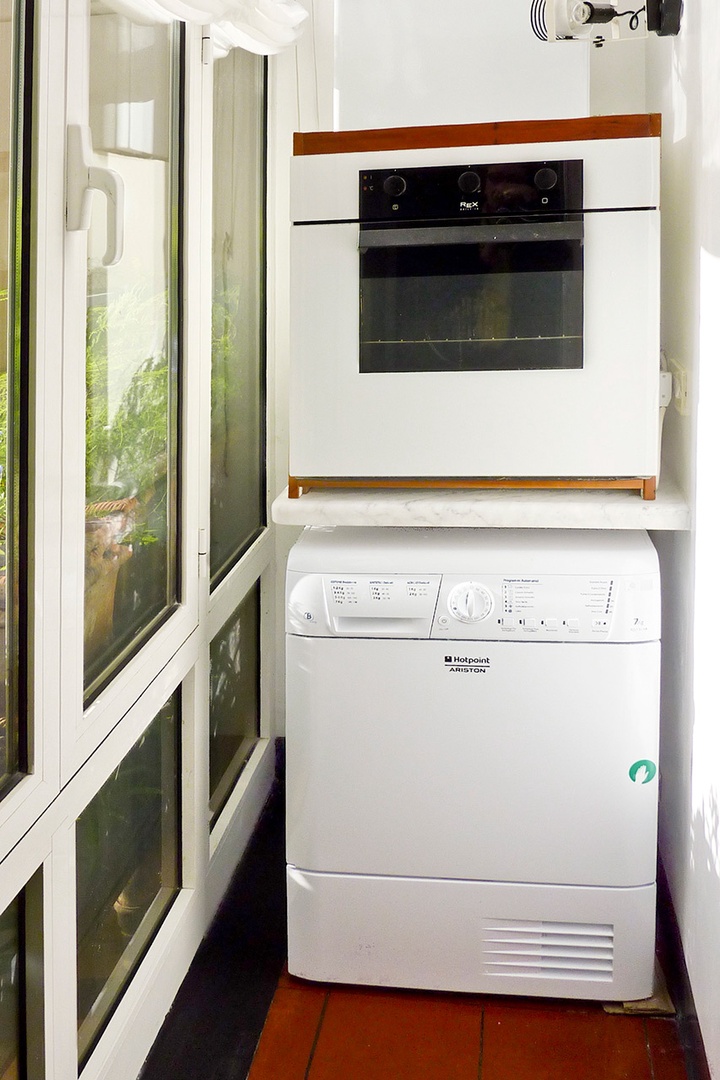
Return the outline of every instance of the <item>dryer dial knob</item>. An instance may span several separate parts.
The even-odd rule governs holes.
[[[494,605],[493,595],[485,586],[478,582],[468,581],[457,585],[452,589],[448,597],[448,610],[453,617],[464,623],[473,623],[480,622],[490,614]]]

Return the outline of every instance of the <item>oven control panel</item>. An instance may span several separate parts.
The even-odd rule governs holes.
[[[452,220],[546,213],[580,212],[583,208],[583,162],[579,160],[541,160],[528,162],[470,164],[390,169],[364,170],[359,173],[359,214],[361,222],[402,220],[406,221],[445,222]]]

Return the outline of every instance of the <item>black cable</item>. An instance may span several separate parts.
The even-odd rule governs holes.
[[[637,30],[639,26],[639,15],[646,10],[644,6],[636,11],[629,10],[622,12],[618,12],[616,17],[620,18],[621,17],[630,16],[629,25],[629,29],[633,31]]]

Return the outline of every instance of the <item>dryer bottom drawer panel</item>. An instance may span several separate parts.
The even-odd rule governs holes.
[[[313,873],[290,866],[288,870],[288,963],[291,974],[312,980],[478,993],[514,994],[614,1001],[641,999],[652,995],[655,922],[655,886],[621,889]]]

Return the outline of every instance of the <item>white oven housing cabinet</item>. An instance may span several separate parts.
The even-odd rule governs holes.
[[[369,133],[327,133],[326,142],[333,152],[296,151],[292,168],[291,383],[289,474],[297,478],[656,477],[659,457],[659,137],[623,137],[622,117],[605,138],[568,138],[562,134],[593,121],[537,123],[537,141],[512,141],[514,125],[478,125],[478,139],[490,128],[504,143],[344,151],[345,146]],[[405,370],[361,371],[361,225],[358,218],[361,175],[445,166],[478,169],[546,162],[582,162],[582,224],[582,366],[565,369],[540,369],[476,370],[422,370],[423,360]],[[402,304],[389,288],[387,306]],[[440,277],[436,286],[439,299],[448,279]],[[306,147],[313,136],[300,136]]]
[[[615,1000],[641,999],[652,994],[654,961],[660,629],[660,594],[657,556],[646,532],[377,529],[307,529],[289,556],[287,581],[287,823],[289,971],[313,980],[479,992]]]

